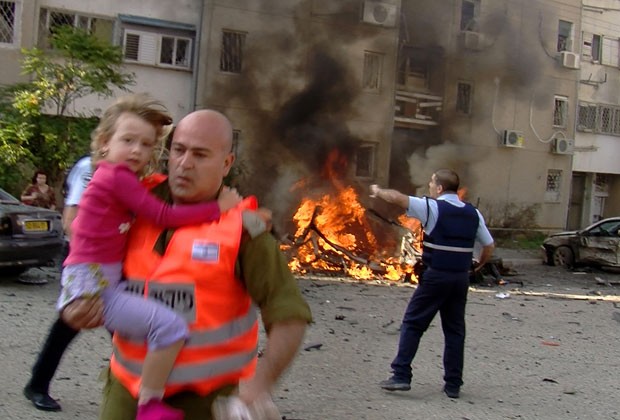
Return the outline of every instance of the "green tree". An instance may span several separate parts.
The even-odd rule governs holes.
[[[93,94],[108,97],[112,95],[115,89],[124,90],[134,83],[134,75],[122,70],[122,48],[101,40],[84,30],[65,25],[55,28],[51,38],[51,49],[44,51],[38,48],[23,49],[22,73],[31,77],[31,81],[5,87],[0,92],[0,185],[17,194],[29,179],[33,169],[38,168],[45,170],[53,181],[60,183],[65,169],[89,149],[90,133],[98,121],[90,115],[79,114],[68,116],[68,111],[75,100]]]

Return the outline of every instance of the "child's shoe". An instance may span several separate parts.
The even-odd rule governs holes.
[[[160,400],[152,399],[145,404],[139,405],[136,420],[184,420],[184,414],[182,410],[175,409],[167,405]]]

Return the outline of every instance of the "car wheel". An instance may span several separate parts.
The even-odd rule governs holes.
[[[0,270],[0,277],[14,277],[18,276],[24,272],[29,268],[27,267],[5,267]]]
[[[572,250],[568,247],[564,246],[561,246],[553,250],[552,259],[554,266],[562,266],[568,268],[572,267],[574,262],[574,255]]]

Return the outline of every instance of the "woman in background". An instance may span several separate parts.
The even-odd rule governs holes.
[[[31,185],[25,189],[20,198],[24,204],[56,210],[56,199],[54,189],[47,184],[47,174],[41,170],[37,170],[34,174],[32,180]]]

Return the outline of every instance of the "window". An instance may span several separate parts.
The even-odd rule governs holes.
[[[374,167],[375,145],[362,145],[357,148],[356,153],[356,164],[355,175],[358,177],[368,178],[373,177],[374,173]]]
[[[545,199],[546,202],[560,202],[560,193],[562,178],[562,170],[553,169],[549,169],[547,172]]]
[[[596,127],[596,122],[597,108],[595,104],[584,103],[580,103],[579,106],[578,115],[577,130],[586,132],[589,131],[594,131]]]
[[[459,113],[470,115],[471,111],[472,91],[472,84],[467,82],[458,82],[457,87],[456,110]]]
[[[557,48],[557,52],[566,51],[572,51],[572,36],[573,26],[572,22],[561,20],[560,19],[558,27]]]
[[[50,39],[56,27],[68,25],[86,30],[95,35],[98,39],[109,42],[113,42],[114,20],[89,16],[68,11],[59,11],[45,8],[41,8],[39,18],[38,46],[41,48],[51,48]]]
[[[376,92],[380,91],[383,58],[383,55],[378,53],[369,52],[365,52],[364,56],[363,79],[362,86],[364,90]]]
[[[0,44],[11,44],[15,43],[16,16],[17,16],[16,10],[16,6],[17,6],[15,1],[0,1]]]
[[[174,67],[189,68],[190,66],[190,61],[191,41],[189,38],[185,38],[170,36],[161,36],[161,43],[159,64],[167,64]]]
[[[222,34],[222,43],[220,59],[220,70],[224,72],[235,73],[240,73],[242,69],[243,48],[245,43],[246,33],[224,30]]]
[[[233,130],[232,143],[232,152],[236,158],[238,157],[241,149],[240,147],[241,131],[236,129]]]
[[[158,35],[154,33],[126,29],[124,33],[123,54],[126,61],[133,61],[145,64],[156,64]]]
[[[125,61],[158,66],[190,69],[191,65],[191,58],[192,42],[191,38],[168,35],[163,35],[159,33],[135,30],[126,28],[124,32],[123,53]]]
[[[397,78],[397,84],[412,88],[428,88],[428,66],[425,52],[420,49],[405,46],[402,49],[399,55]]]
[[[461,14],[460,27],[461,31],[477,31],[476,19],[478,15],[480,6],[480,0],[463,0],[461,7]]]
[[[568,98],[561,96],[555,96],[554,103],[553,126],[558,127],[564,128],[567,126],[568,114]]]
[[[605,134],[612,134],[614,125],[614,111],[613,107],[609,106],[599,106],[597,114],[598,126],[599,132]]]
[[[620,107],[608,105],[582,102],[579,105],[577,130],[587,132],[592,132],[620,136]]]
[[[620,44],[618,39],[603,37],[602,42],[601,60],[601,64],[617,67],[620,66],[619,55]]]
[[[583,32],[583,41],[581,54],[584,59],[589,59],[593,62],[600,63],[601,55],[602,39],[601,35],[594,34],[586,32]]]

